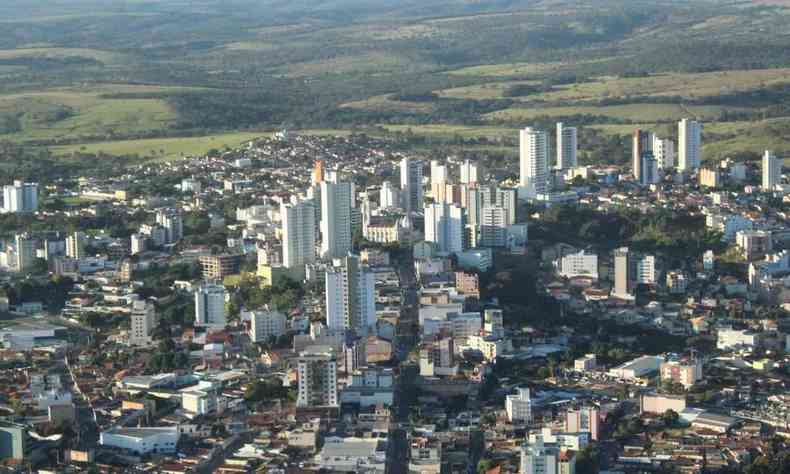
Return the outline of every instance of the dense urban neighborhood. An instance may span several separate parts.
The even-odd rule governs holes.
[[[2,472],[315,473],[487,473],[786,472],[790,463],[790,363],[790,231],[787,214],[790,186],[783,181],[781,157],[767,150],[760,163],[731,159],[713,162],[701,157],[702,123],[684,118],[671,138],[638,129],[633,132],[629,165],[580,166],[576,154],[586,146],[570,124],[557,123],[555,130],[521,129],[517,162],[413,151],[406,137],[376,138],[360,134],[314,136],[284,129],[274,136],[180,160],[145,164],[95,176],[71,176],[4,183],[0,234],[0,456]]]

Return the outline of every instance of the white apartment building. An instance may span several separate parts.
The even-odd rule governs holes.
[[[26,183],[18,180],[9,185],[3,186],[3,213],[29,213],[38,211],[38,183]]]
[[[133,303],[130,320],[129,344],[132,346],[145,347],[150,346],[153,342],[151,335],[156,324],[156,317],[154,304],[151,302],[138,300]]]
[[[518,388],[516,394],[506,395],[505,406],[508,421],[512,423],[527,423],[531,422],[532,416],[532,405],[530,391],[528,388]]]
[[[702,369],[702,364],[699,360],[681,361],[673,360],[662,363],[660,367],[660,376],[662,381],[670,381],[681,384],[684,388],[689,389],[697,382],[702,379],[703,374]]]
[[[316,259],[316,213],[315,208],[310,201],[301,201],[294,203],[282,204],[280,212],[282,231],[282,240],[283,266],[292,269],[303,269],[305,265],[314,263]]]
[[[782,160],[778,158],[772,151],[766,150],[764,153],[762,160],[762,181],[761,186],[763,191],[773,191],[778,183],[779,185],[781,181],[782,165]]]
[[[544,442],[543,435],[536,435],[530,442],[521,447],[520,460],[520,474],[575,474],[575,458],[571,452],[561,449],[557,444]]]
[[[546,132],[528,127],[520,131],[520,197],[528,199],[535,199],[539,195],[546,195],[549,189],[548,156],[548,141]]]
[[[400,190],[392,185],[390,181],[385,181],[382,186],[379,192],[379,201],[381,209],[395,209],[400,207],[401,200],[400,195]]]
[[[695,170],[700,167],[701,157],[701,135],[703,127],[701,123],[688,119],[682,119],[678,124],[678,135],[679,139],[678,148],[678,170],[683,172]]]
[[[217,395],[213,391],[195,390],[189,390],[181,392],[182,404],[182,409],[190,415],[193,416],[200,416],[212,414],[217,412],[219,404]]]
[[[578,146],[577,129],[574,127],[565,127],[561,121],[556,124],[556,168],[562,170],[570,169],[577,167],[577,150]]]
[[[675,167],[675,149],[674,142],[670,139],[664,139],[654,135],[653,140],[653,153],[657,163],[657,167],[662,170],[669,170]]]
[[[354,193],[351,183],[345,182],[334,183],[325,181],[321,183],[321,255],[325,258],[340,258],[348,254],[352,248],[351,212],[354,201]]]
[[[437,244],[439,251],[443,253],[454,253],[464,251],[464,215],[463,210],[460,206],[443,203],[438,204],[434,203],[425,207],[424,227],[425,241]]]
[[[481,171],[478,164],[474,163],[469,160],[465,160],[460,166],[460,183],[469,185],[470,184],[476,184],[482,180]]]
[[[66,256],[70,258],[79,260],[85,257],[84,250],[86,235],[82,232],[74,232],[66,238]]]
[[[285,334],[287,329],[287,319],[284,314],[277,311],[269,310],[259,310],[249,312],[250,325],[249,334],[250,339],[255,343],[268,341],[272,338],[277,338]]]
[[[298,391],[296,406],[301,408],[338,407],[337,370],[337,363],[335,353],[328,346],[313,346],[307,350],[301,353],[297,361]]]
[[[156,218],[156,223],[160,225],[165,231],[165,243],[174,243],[180,241],[183,237],[183,223],[181,214],[173,210],[162,210],[157,213]]]
[[[555,261],[555,267],[559,275],[566,278],[571,278],[585,276],[597,280],[599,275],[598,272],[598,258],[597,254],[587,253],[584,249],[577,252],[563,255]]]
[[[224,286],[217,284],[203,284],[195,293],[195,327],[207,327],[220,329],[225,327],[227,323],[225,310],[226,292]]]
[[[363,336],[368,334],[376,322],[375,297],[375,281],[374,274],[366,267],[361,265],[358,256],[348,256],[342,259],[336,259],[331,267],[326,270],[325,285],[326,322],[328,328],[333,331],[353,330],[358,335]]]
[[[446,165],[441,164],[436,160],[432,160],[430,163],[430,184],[432,185],[443,184],[448,182],[448,171]]]
[[[478,246],[485,247],[506,247],[508,243],[508,228],[512,223],[510,219],[510,214],[507,209],[501,206],[486,206],[481,209],[480,218],[480,232]]]

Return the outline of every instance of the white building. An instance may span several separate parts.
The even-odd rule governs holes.
[[[200,194],[202,191],[202,185],[200,181],[194,178],[184,178],[181,183],[181,191],[184,193],[189,193]]]
[[[782,160],[776,157],[776,156],[772,151],[766,150],[764,153],[762,160],[762,186],[763,191],[773,191],[777,184],[781,183]]]
[[[722,350],[729,350],[741,348],[748,349],[752,349],[759,345],[759,334],[746,330],[740,330],[729,328],[722,328],[717,331],[717,349]]]
[[[24,273],[32,271],[36,264],[36,258],[37,240],[27,233],[16,234],[15,238],[16,266],[16,272]]]
[[[474,184],[480,182],[482,179],[478,163],[474,163],[469,160],[465,160],[460,166],[460,183],[465,184]]]
[[[321,450],[315,457],[315,461],[322,471],[331,472],[366,473],[384,474],[387,460],[387,452],[386,443],[381,438],[363,438],[351,437],[347,438],[333,437],[327,437]]]
[[[533,442],[527,443],[521,447],[520,460],[520,474],[575,474],[575,458],[555,444],[544,442],[543,435],[538,435],[533,438]]]
[[[598,258],[597,254],[586,253],[584,249],[577,252],[563,255],[555,261],[555,267],[559,275],[566,278],[571,278],[584,276],[592,278],[597,280],[599,275],[598,272]]]
[[[131,235],[130,240],[130,251],[131,255],[136,255],[145,251],[147,246],[147,236],[140,234],[136,233]]]
[[[661,365],[664,361],[664,358],[659,356],[643,356],[627,362],[619,366],[609,370],[609,375],[619,379],[630,380],[634,380],[659,371]]]
[[[430,183],[433,187],[433,185],[443,184],[448,182],[448,171],[446,165],[441,164],[436,160],[432,160],[430,163]]]
[[[379,196],[380,207],[383,209],[395,209],[400,207],[401,198],[399,189],[394,187],[389,181],[385,181],[380,189]]]
[[[102,446],[115,448],[126,450],[137,455],[142,455],[150,453],[175,453],[180,435],[178,427],[156,427],[134,428],[114,427],[100,433],[100,443]]]
[[[505,407],[508,421],[512,423],[527,423],[531,422],[532,416],[532,405],[530,391],[528,388],[518,388],[516,394],[506,395]]]
[[[696,121],[688,119],[682,119],[678,124],[678,135],[679,139],[678,148],[678,170],[683,172],[687,171],[691,171],[699,168],[701,160],[701,142],[702,124]]]
[[[443,253],[452,253],[464,251],[464,215],[463,210],[460,206],[443,203],[439,204],[434,203],[425,207],[424,229],[425,241],[437,244],[439,251]]]
[[[484,309],[483,321],[484,319],[483,329],[486,335],[496,338],[501,338],[505,336],[505,332],[503,322],[503,312],[499,309]]]
[[[480,216],[480,233],[478,246],[485,247],[506,247],[508,243],[508,227],[512,224],[509,211],[505,208],[501,206],[486,206],[481,209]]]
[[[561,121],[556,124],[556,150],[557,158],[556,169],[564,170],[577,167],[577,129],[574,127],[565,127]]]
[[[296,203],[282,204],[280,212],[282,227],[282,238],[283,266],[292,269],[303,270],[305,265],[314,263],[316,258],[316,210],[310,201],[301,201]]]
[[[334,183],[323,181],[321,185],[321,253],[323,258],[339,258],[348,254],[352,248],[351,211],[354,200],[352,184],[347,182]]]
[[[715,262],[715,253],[711,250],[707,250],[703,255],[703,266],[704,270],[708,271],[713,270]]]
[[[3,186],[3,213],[29,213],[38,211],[38,183],[26,183],[17,180],[10,185]]]
[[[212,391],[198,390],[194,389],[181,392],[182,404],[182,409],[190,415],[195,416],[200,416],[212,414],[217,412],[219,404],[217,395]]]
[[[540,194],[547,194],[549,177],[548,170],[548,142],[547,133],[528,127],[520,131],[520,196],[527,199],[535,199]]]
[[[376,322],[375,297],[375,281],[374,274],[366,267],[361,265],[357,256],[348,256],[343,259],[337,259],[333,262],[333,266],[327,269],[325,281],[326,326],[333,331],[354,330],[357,335],[363,336],[369,333],[370,329]]]
[[[67,237],[66,242],[66,256],[73,259],[79,260],[85,257],[84,250],[86,235],[82,232],[75,232]]]
[[[662,170],[669,170],[675,167],[675,149],[674,142],[670,139],[663,139],[657,136],[654,136],[653,141],[653,153],[657,163],[657,167]]]
[[[181,214],[176,211],[170,210],[165,210],[157,212],[156,221],[165,231],[165,243],[174,243],[180,241],[183,237],[183,223]]]
[[[277,311],[265,310],[259,310],[249,312],[250,323],[249,338],[255,343],[268,341],[272,338],[277,338],[285,334],[287,329],[287,319],[284,314]]]
[[[658,281],[658,276],[656,266],[656,258],[652,255],[643,255],[635,257],[635,283],[640,284],[655,285]]]
[[[296,406],[302,408],[338,407],[337,372],[337,363],[335,354],[329,347],[321,346],[314,346],[301,353],[297,361],[298,393]]]
[[[153,341],[151,335],[156,324],[155,305],[151,302],[138,300],[133,303],[130,319],[130,323],[129,344],[133,346],[138,346],[145,347],[151,345]]]
[[[368,367],[357,370],[352,373],[350,384],[341,392],[340,397],[342,403],[349,403],[358,405],[363,408],[368,407],[373,407],[381,405],[386,406],[392,406],[394,395],[394,377],[392,369],[386,368]]]
[[[400,166],[401,192],[401,197],[404,202],[404,207],[408,213],[421,211],[423,204],[423,162],[406,157],[402,159]]]
[[[595,354],[587,354],[580,358],[579,358],[574,361],[574,370],[582,373],[594,370],[597,368],[597,358]]]
[[[225,308],[226,292],[224,286],[217,284],[203,284],[195,293],[195,327],[223,328],[227,325]]]

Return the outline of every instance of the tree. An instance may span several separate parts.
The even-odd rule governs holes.
[[[662,420],[666,427],[670,428],[676,426],[679,420],[679,414],[673,410],[669,409],[662,416]]]
[[[477,469],[477,473],[479,474],[483,474],[494,467],[494,464],[492,460],[488,459],[482,459],[478,462]]]
[[[597,474],[600,469],[600,453],[596,445],[590,444],[582,450],[578,452],[576,459],[576,474]]]

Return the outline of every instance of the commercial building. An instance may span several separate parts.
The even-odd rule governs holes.
[[[314,459],[322,472],[374,473],[384,473],[387,459],[387,446],[383,439],[375,438],[364,438],[350,437],[346,438],[334,437],[327,437],[321,450]]]
[[[354,193],[352,184],[348,182],[333,183],[324,181],[321,185],[321,257],[326,258],[339,258],[348,254],[352,248],[351,212],[354,201]]]
[[[682,119],[678,124],[678,170],[684,172],[692,171],[699,168],[701,160],[701,142],[702,124],[696,121],[688,119]]]
[[[236,275],[240,273],[242,259],[242,255],[228,254],[223,255],[217,255],[203,256],[199,257],[199,261],[202,271],[202,276],[204,280],[216,280],[221,281],[226,277],[232,275]]]
[[[657,372],[658,372],[665,358],[658,356],[643,356],[627,362],[609,370],[609,375],[618,379],[631,380],[635,380]]]
[[[316,259],[316,210],[311,201],[301,201],[294,203],[282,204],[280,212],[282,227],[282,252],[283,256],[282,263],[286,268],[303,270],[305,265],[314,263]]]
[[[777,184],[781,183],[782,164],[782,160],[776,157],[776,156],[772,151],[766,150],[764,153],[762,160],[762,179],[761,186],[764,191],[773,191]]]
[[[535,199],[539,195],[545,195],[549,192],[548,151],[548,141],[546,132],[528,127],[520,131],[520,197],[528,199]]]
[[[677,413],[683,412],[686,408],[686,398],[682,395],[666,395],[652,393],[654,394],[643,394],[640,400],[640,411],[643,413],[662,414],[669,410],[675,411]]]
[[[273,338],[277,338],[285,334],[287,329],[287,320],[284,314],[277,311],[269,310],[258,310],[249,312],[250,324],[249,336],[252,342],[266,342]]]
[[[577,149],[578,145],[577,130],[575,127],[565,127],[561,121],[556,124],[556,150],[557,158],[556,169],[564,170],[577,167]]]
[[[403,201],[403,206],[407,213],[422,211],[423,203],[423,162],[406,157],[400,162],[401,198]]]
[[[29,439],[27,427],[23,425],[0,421],[0,461],[12,460],[17,461],[23,461],[29,454]]]
[[[457,375],[459,368],[455,360],[455,345],[452,337],[448,337],[435,341],[424,343],[420,349],[419,356],[419,361],[420,375],[425,377],[446,376],[453,376]]]
[[[181,392],[182,408],[189,416],[202,416],[216,413],[218,410],[218,396],[212,391],[207,391],[194,389]]]
[[[529,423],[532,419],[532,402],[529,388],[518,388],[516,394],[506,395],[505,406],[508,421],[512,423]]]
[[[463,210],[460,206],[443,203],[438,204],[434,203],[425,207],[424,226],[425,241],[435,243],[441,253],[451,253],[462,252],[464,249],[464,239],[465,219]]]
[[[759,334],[748,330],[743,330],[728,328],[720,328],[717,332],[717,349],[722,350],[745,349],[753,349],[760,345],[760,338]]]
[[[9,185],[3,186],[3,213],[30,213],[38,211],[38,183],[26,183],[18,180]]]
[[[227,325],[225,309],[226,293],[224,286],[216,284],[205,284],[196,290],[195,295],[195,326],[221,329]]]
[[[300,354],[297,360],[298,392],[296,407],[303,408],[338,407],[337,372],[337,364],[336,357],[331,348],[323,346],[313,346]]]
[[[130,323],[129,344],[133,346],[147,347],[153,343],[151,335],[156,325],[156,318],[155,307],[153,303],[149,301],[134,301],[130,317]]]
[[[136,455],[142,455],[152,453],[175,453],[180,435],[178,427],[154,427],[136,428],[114,427],[100,433],[100,445],[120,449]]]
[[[583,277],[588,277],[597,280],[599,276],[598,269],[598,258],[597,254],[587,253],[584,249],[577,252],[562,255],[554,262],[558,275],[566,278]]]
[[[366,267],[361,265],[358,256],[348,256],[342,259],[335,259],[332,266],[326,270],[325,286],[326,322],[329,329],[335,331],[353,330],[356,334],[362,336],[368,334],[371,327],[375,325],[376,320],[375,301],[375,281],[374,274]]]

